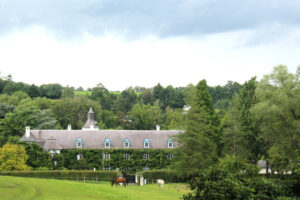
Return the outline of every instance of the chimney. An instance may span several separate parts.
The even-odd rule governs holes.
[[[71,125],[69,123],[68,127],[68,131],[69,131],[73,130],[71,129]]]
[[[30,137],[30,126],[26,126],[26,130],[25,135],[27,138]]]
[[[158,123],[156,126],[156,131],[160,131],[160,125]]]
[[[90,108],[90,109],[88,113],[88,120],[94,121],[94,113],[91,107]]]

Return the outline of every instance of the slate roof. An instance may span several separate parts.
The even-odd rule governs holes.
[[[144,149],[144,139],[150,139],[150,145],[149,149],[164,149],[168,148],[168,139],[175,135],[180,133],[182,131],[174,130],[162,130],[158,131],[154,130],[30,130],[30,138],[32,138],[46,150],[53,149],[76,149],[76,139],[81,138],[83,142],[82,149],[104,149],[104,142],[107,138],[111,140],[110,148],[117,149],[124,148],[124,140],[128,139],[130,143],[130,148],[139,149]],[[22,141],[26,141],[25,133],[21,140]],[[178,147],[178,143],[174,142],[174,148]]]

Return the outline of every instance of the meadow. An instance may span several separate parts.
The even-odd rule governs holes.
[[[86,199],[91,200],[95,199],[100,200],[172,200],[180,199],[184,193],[188,191],[186,185],[182,184],[166,184],[164,189],[159,188],[156,184],[148,184],[143,186],[131,185],[124,187],[111,187],[110,182],[91,183],[87,183],[71,181],[46,179],[26,178],[4,176],[0,176],[0,199],[3,200],[17,199],[28,200],[53,200],[57,199],[62,200],[81,200]]]

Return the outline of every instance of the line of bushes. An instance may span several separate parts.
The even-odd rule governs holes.
[[[150,170],[152,171],[147,171],[139,172],[138,176],[140,177],[142,174],[144,177],[144,179],[146,179],[149,181],[155,181],[158,179],[162,179],[166,182],[164,183],[172,183],[183,182],[187,182],[189,179],[189,177],[184,177],[179,175],[178,172],[171,170]]]
[[[21,177],[41,178],[45,178],[68,179],[75,179],[73,180],[85,178],[90,179],[95,179],[97,178],[100,182],[101,180],[105,181],[109,181],[113,179],[114,177],[119,176],[119,172],[115,171],[100,171],[80,170],[53,170],[49,171],[2,171],[1,170],[0,175],[14,176]]]

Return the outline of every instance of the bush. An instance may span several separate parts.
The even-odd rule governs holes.
[[[185,177],[179,176],[178,172],[171,170],[153,170],[149,171],[144,171],[139,173],[139,177],[142,173],[144,177],[144,179],[156,181],[158,179],[162,179],[166,182],[170,182],[174,183],[179,182],[185,182],[187,181],[187,177]]]
[[[257,166],[245,163],[233,158],[228,157],[215,166],[205,170],[202,172],[189,183],[193,192],[183,196],[185,200],[218,199],[227,200],[235,199],[239,200],[246,199],[256,199],[271,200],[281,198],[298,196],[293,189],[293,187],[297,186],[297,181],[289,180],[290,179],[282,180],[277,177],[266,177],[258,174]]]
[[[93,179],[98,178],[98,180],[106,181],[110,181],[113,178],[119,175],[119,173],[115,171],[100,171],[80,170],[52,170],[50,171],[4,171],[0,172],[0,175],[14,176],[21,177],[43,178],[67,179],[71,179],[73,180],[86,178],[89,179]]]

